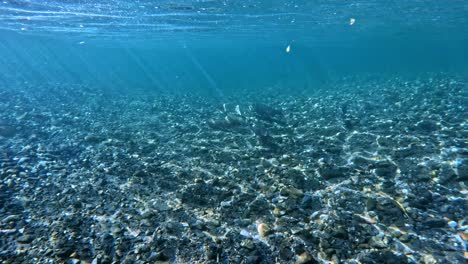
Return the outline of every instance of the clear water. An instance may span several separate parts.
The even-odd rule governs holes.
[[[310,263],[465,263],[468,258],[468,141],[468,0],[263,0],[93,0],[0,0],[0,263]]]
[[[402,0],[386,1],[156,1],[47,1],[3,1],[0,5],[0,64],[2,85],[10,85],[14,82],[42,83],[49,82],[93,85],[117,90],[154,89],[167,91],[188,90],[205,91],[214,94],[241,89],[261,89],[272,86],[287,86],[295,89],[306,90],[343,76],[359,74],[376,74],[415,75],[427,72],[450,72],[465,75],[468,69],[468,5],[466,1],[406,1]],[[288,45],[292,48],[289,53],[284,52]],[[350,26],[351,18],[356,21]]]

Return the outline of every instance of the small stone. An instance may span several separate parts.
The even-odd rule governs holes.
[[[164,261],[162,262],[170,261],[170,260],[174,253],[172,249],[168,248],[166,248],[156,254],[155,260],[158,261]]]
[[[456,228],[458,225],[458,223],[454,221],[450,221],[446,224],[448,224],[448,226],[452,228]]]
[[[284,260],[290,260],[294,255],[294,254],[290,248],[286,246],[281,246],[279,252],[280,258]]]
[[[399,239],[401,242],[405,242],[405,243],[410,241],[412,237],[409,233],[403,233],[399,238]]]
[[[272,231],[270,227],[265,223],[258,223],[257,226],[257,231],[260,236],[260,237],[264,238],[268,236],[271,232]]]
[[[278,216],[282,216],[286,214],[286,211],[282,208],[278,206],[275,206],[274,210],[272,212],[273,215]]]
[[[376,199],[372,198],[367,198],[366,205],[368,211],[373,210],[377,207],[377,203]]]
[[[297,189],[293,187],[286,187],[282,189],[281,188],[280,194],[283,196],[294,198],[298,198],[303,196],[303,194],[302,190]]]
[[[346,176],[347,169],[341,167],[331,166],[327,166],[319,169],[318,172],[323,179],[328,180],[335,178],[338,178]]]
[[[463,163],[463,164],[458,166],[456,170],[457,171],[458,179],[462,181],[467,181],[468,179],[468,166],[467,162]]]
[[[385,161],[380,161],[376,163],[373,167],[374,167],[374,171],[377,176],[386,177],[391,177],[395,176],[396,173],[398,168],[397,167],[397,166],[392,163],[388,161],[384,160]]]
[[[447,223],[444,219],[440,218],[433,218],[426,220],[424,223],[425,226],[429,228],[438,228],[445,227]]]
[[[296,259],[295,264],[311,264],[316,263],[316,262],[310,254],[306,251],[301,254],[297,256],[296,255]]]
[[[371,159],[366,158],[361,156],[356,156],[352,158],[351,161],[353,164],[360,168],[366,168],[370,166],[368,165],[371,165],[376,162],[375,161]]]
[[[375,250],[377,251],[373,251],[369,252],[361,257],[361,263],[380,263],[403,264],[408,263],[406,256],[402,254],[396,254],[389,250]]]
[[[219,253],[219,251],[218,247],[214,246],[215,245],[211,245],[206,248],[206,255],[207,259],[214,260],[218,257]]]
[[[331,233],[332,236],[339,239],[348,239],[348,233],[345,227],[344,226],[340,226],[338,227],[333,229]]]
[[[254,249],[254,245],[252,240],[248,239],[246,239],[241,242],[241,246],[248,249]]]
[[[93,135],[89,135],[84,138],[85,142],[93,144],[97,144],[102,142],[103,140],[103,139],[97,136]]]
[[[241,230],[240,233],[241,236],[246,237],[251,237],[251,234],[247,231],[245,230]]]
[[[10,215],[6,217],[1,221],[4,223],[13,222],[17,221],[21,219],[20,215]]]
[[[232,205],[232,201],[222,201],[220,205],[222,206],[220,207],[230,207]]]
[[[434,257],[434,256],[427,254],[425,255],[424,256],[424,264],[437,264],[438,262]]]
[[[419,122],[416,124],[416,127],[419,131],[424,132],[432,132],[437,130],[438,129],[438,125],[433,121],[428,120],[424,120]]]
[[[135,177],[145,177],[146,175],[146,173],[145,172],[141,170],[138,170],[134,172],[133,175]]]
[[[369,242],[369,245],[375,248],[382,249],[382,248],[386,248],[387,246],[379,237],[375,237],[375,236],[371,238]]]
[[[401,230],[400,230],[396,228],[390,228],[389,231],[389,235],[396,238],[399,238],[402,234]]]
[[[131,254],[130,254],[126,256],[123,261],[124,264],[128,264],[135,263],[136,261],[135,255]],[[153,258],[155,258],[154,256]],[[151,259],[151,256],[150,257]]]
[[[24,236],[20,236],[17,240],[17,242],[23,244],[27,244],[33,241],[34,239],[35,238],[31,235],[22,235]]]

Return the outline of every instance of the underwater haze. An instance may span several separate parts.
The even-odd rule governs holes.
[[[0,263],[289,263],[300,264],[331,263],[466,263],[468,256],[468,1],[404,0],[379,1],[375,0],[177,0],[0,0]]]
[[[48,82],[83,84],[116,90],[129,89],[142,89],[168,91],[188,90],[218,92],[214,90],[229,91],[260,89],[267,86],[282,85],[297,89],[313,90],[316,86],[344,76],[364,73],[413,75],[428,72],[448,71],[463,74],[467,72],[468,50],[468,9],[466,1],[257,1],[114,1],[3,1],[0,6],[1,23],[0,62],[2,81],[5,85],[20,81],[37,84]],[[291,53],[284,52],[287,46],[291,47]]]

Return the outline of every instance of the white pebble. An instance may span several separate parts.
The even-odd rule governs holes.
[[[453,221],[449,221],[448,223],[448,227],[449,226],[452,228],[456,228],[458,226],[457,222]]]
[[[241,230],[240,235],[244,237],[251,237],[251,235],[248,231],[244,230]]]

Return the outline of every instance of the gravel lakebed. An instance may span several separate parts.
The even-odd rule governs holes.
[[[468,165],[467,128],[468,84],[453,78],[442,76],[409,81],[397,78],[382,80],[345,80],[307,95],[285,95],[268,92],[218,99],[192,95],[153,95],[108,94],[87,89],[59,87],[34,87],[18,89],[0,89],[0,259],[2,263],[361,263],[466,263],[468,234],[467,195]]]

